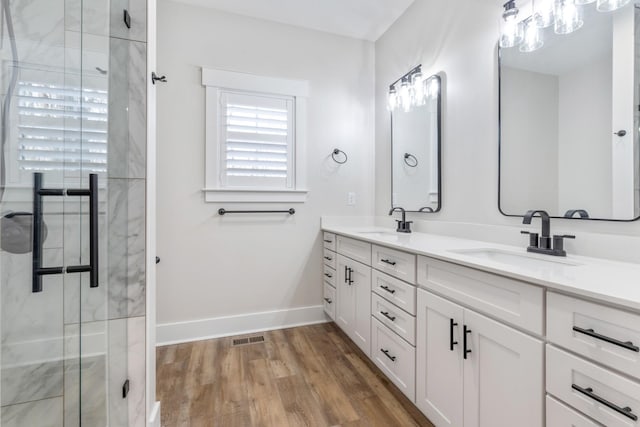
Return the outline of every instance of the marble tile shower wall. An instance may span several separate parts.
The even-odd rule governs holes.
[[[145,426],[145,202],[146,180],[146,0],[11,0],[20,55],[20,77],[72,87],[80,84],[80,74],[68,70],[82,70],[82,83],[93,88],[108,90],[108,125],[107,171],[100,174],[100,288],[88,290],[88,277],[77,275],[45,278],[45,293],[32,294],[29,287],[31,256],[2,253],[0,267],[2,300],[0,313],[2,338],[1,425],[5,427],[36,426],[48,427],[80,425]],[[44,206],[49,234],[45,242],[45,265],[77,264],[79,254],[89,254],[87,201],[72,200]],[[29,196],[11,199],[10,209],[31,211]],[[45,178],[70,184],[79,178],[79,171],[65,170],[63,176]],[[82,337],[82,383],[78,374],[79,341]],[[130,380],[130,394],[122,399],[122,382]],[[131,29],[124,26],[123,9],[131,14]],[[72,119],[66,118],[56,126],[70,128]],[[82,408],[76,406],[83,395]]]

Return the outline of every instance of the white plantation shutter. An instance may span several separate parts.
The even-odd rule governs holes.
[[[29,81],[19,81],[17,89],[18,102],[17,106],[19,118],[18,125],[18,165],[21,170],[30,171],[56,171],[65,170],[69,171],[82,169],[91,172],[106,172],[107,166],[108,106],[108,94],[106,90],[87,88],[82,89],[60,85]]]
[[[294,179],[293,161],[294,157],[294,121],[295,101],[293,97],[220,91],[220,128],[220,181],[223,187],[236,188],[288,189],[293,187]]]

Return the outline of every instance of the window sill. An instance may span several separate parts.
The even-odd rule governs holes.
[[[202,190],[205,194],[205,202],[214,203],[302,203],[306,202],[308,190],[244,190],[214,189],[206,188]]]

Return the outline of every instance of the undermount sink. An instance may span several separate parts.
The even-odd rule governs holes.
[[[391,231],[375,230],[371,230],[373,231],[359,231],[358,234],[360,234],[371,237],[391,237],[404,236],[409,234],[407,233],[402,233]]]
[[[488,248],[470,249],[450,250],[454,253],[511,266],[527,268],[544,268],[573,267],[583,265],[563,258],[557,258],[546,255],[541,255],[515,252],[504,250]]]

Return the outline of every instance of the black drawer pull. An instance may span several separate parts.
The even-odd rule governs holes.
[[[454,327],[459,325],[453,320],[455,319],[450,319],[450,351],[454,351],[454,346],[458,344],[458,342],[456,341],[454,341]]]
[[[394,266],[396,265],[396,262],[394,261],[392,261],[388,259],[381,259],[380,261],[387,264]]]
[[[332,304],[332,300],[328,298],[324,298],[324,299],[328,304]]]
[[[573,331],[590,336],[591,337],[613,344],[635,352],[640,352],[640,348],[634,345],[631,341],[623,342],[597,333],[592,329],[585,329],[574,326]]]
[[[396,317],[395,316],[391,316],[390,317],[389,312],[386,312],[380,311],[380,315],[381,314],[385,317],[392,321],[395,321]]]
[[[380,285],[380,288],[392,294],[395,294],[396,290],[395,289],[391,289],[387,286],[386,285],[382,285],[381,287]]]
[[[332,259],[332,257],[326,256],[324,256],[324,260],[325,259],[329,261],[333,260]]]
[[[332,275],[328,273],[324,273],[325,276],[329,278],[330,278],[334,277]]]
[[[583,388],[572,383],[572,389],[573,389],[586,396],[629,418],[634,421],[638,421],[638,417],[631,411],[633,410],[629,407],[625,407],[623,408],[616,405],[599,396],[594,393],[592,388]]]
[[[379,350],[392,361],[395,362],[396,358],[396,356],[392,356],[390,355],[388,350],[382,349]]]
[[[467,359],[467,355],[472,352],[472,350],[468,348],[468,341],[467,336],[472,332],[465,324],[463,327],[463,356],[465,360]]]
[[[331,240],[324,240],[325,243],[333,243],[333,241]]]

